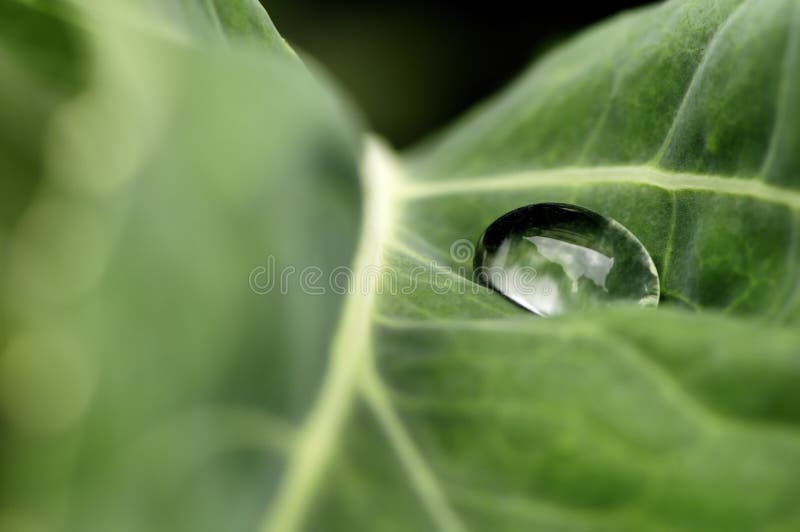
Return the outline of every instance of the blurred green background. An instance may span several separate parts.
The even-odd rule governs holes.
[[[617,0],[579,4],[569,2],[551,3],[544,7],[539,3],[501,0],[486,4],[446,1],[404,0],[261,0],[279,31],[292,45],[319,60],[333,75],[365,114],[372,128],[400,148],[408,146],[447,124],[474,104],[498,91],[536,56],[587,25],[626,9],[647,3],[634,0]]]

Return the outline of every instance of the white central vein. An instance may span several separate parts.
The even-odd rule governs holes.
[[[346,300],[342,318],[333,341],[330,367],[312,410],[299,435],[297,443],[290,456],[286,473],[277,495],[262,522],[261,531],[290,532],[299,528],[335,449],[342,426],[354,400],[358,376],[371,352],[371,336],[368,332],[375,295],[374,285],[378,280],[373,276],[354,275],[351,293]],[[381,145],[372,140],[367,143],[362,171],[364,203],[367,207],[362,224],[362,234],[354,265],[356,273],[381,264],[383,243],[392,225],[391,199],[394,193],[396,170],[388,166],[392,163]]]
[[[447,532],[461,532],[464,528],[448,504],[442,490],[394,410],[373,365],[373,341],[370,329],[378,279],[374,276],[362,276],[357,273],[381,266],[383,249],[393,227],[392,200],[396,197],[402,174],[388,149],[376,140],[368,139],[362,171],[367,209],[363,223],[361,242],[354,265],[353,290],[346,301],[343,316],[333,342],[331,365],[316,401],[290,455],[287,471],[277,495],[263,520],[261,530],[273,532],[291,532],[300,528],[334,452],[345,421],[358,392],[362,393],[409,477],[410,485],[438,528]]]

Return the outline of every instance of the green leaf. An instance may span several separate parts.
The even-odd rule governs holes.
[[[799,155],[800,7],[796,0],[674,1],[616,17],[544,56],[509,89],[423,148],[401,159],[373,138],[363,152],[360,194],[356,179],[357,129],[335,97],[274,43],[262,17],[245,2],[83,3],[65,16],[22,7],[34,28],[52,24],[90,51],[74,54],[88,78],[36,115],[44,134],[26,141],[40,183],[13,203],[2,260],[3,331],[0,337],[0,471],[0,524],[12,529],[103,530],[797,530],[800,526],[800,334]],[[520,205],[548,201],[571,202],[613,217],[630,229],[650,251],[660,272],[664,302],[659,310],[625,308],[541,320],[470,280],[469,266],[450,250],[461,239],[474,240],[495,218]],[[353,283],[346,296],[251,291],[269,253],[284,267],[352,265]],[[21,55],[30,66],[33,87],[48,86],[47,61]],[[44,57],[58,57],[62,47],[43,43]],[[4,40],[1,57],[22,54]],[[26,166],[13,179],[35,179]]]
[[[385,227],[384,234],[371,241],[385,268],[398,272],[406,287],[415,268],[438,275],[409,294],[384,294],[363,302],[372,328],[369,346],[341,355],[340,371],[352,366],[352,384],[319,394],[319,417],[308,420],[308,444],[299,448],[272,523],[335,529],[550,530],[794,530],[800,523],[795,501],[799,493],[800,339],[795,326],[800,315],[798,164],[796,100],[800,77],[800,6],[795,2],[671,2],[625,15],[589,31],[541,60],[508,90],[401,163],[384,160],[365,175],[378,192],[370,227]],[[475,239],[495,218],[523,204],[552,201],[574,203],[616,218],[634,232],[652,253],[661,274],[665,308],[653,313],[635,309],[591,313],[546,320],[531,316],[459,275],[467,267],[449,252],[458,239]],[[320,489],[313,490],[314,441],[341,440]],[[344,426],[331,437],[320,420],[338,416]],[[349,407],[331,407],[344,388],[352,395]],[[334,371],[328,382],[348,382]]]
[[[2,4],[19,28],[4,33],[0,57],[14,59],[4,84],[16,90],[0,100],[3,111],[34,131],[20,139],[11,123],[1,123],[0,151],[20,158],[2,177],[4,184],[28,191],[9,200],[0,265],[0,530],[246,530],[256,528],[293,431],[313,400],[323,374],[343,297],[331,292],[321,296],[267,289],[270,260],[297,268],[292,284],[307,265],[327,273],[350,262],[359,225],[360,199],[357,162],[361,148],[358,127],[329,90],[285,51],[244,41],[189,39],[158,29],[170,21],[152,13],[134,23],[98,6],[49,9],[20,3]],[[53,94],[42,106],[25,94]],[[27,35],[54,36],[29,44]]]
[[[265,529],[288,529],[305,524],[309,529],[570,530],[793,530],[800,522],[795,501],[800,485],[795,473],[800,465],[800,393],[800,337],[795,328],[782,325],[784,317],[739,316],[707,309],[695,314],[668,304],[660,310],[623,309],[544,319],[529,314],[461,276],[444,233],[469,236],[509,208],[535,201],[568,201],[602,208],[625,202],[640,188],[636,201],[661,199],[669,221],[672,185],[683,185],[687,177],[663,175],[645,185],[621,168],[615,171],[628,180],[628,190],[592,177],[560,189],[557,183],[587,170],[562,171],[551,179],[537,172],[493,184],[482,179],[434,182],[408,177],[385,152],[373,147],[366,173],[379,197],[368,197],[366,226],[385,230],[362,241],[382,262],[400,280],[396,296],[374,281],[371,296],[353,304],[364,317],[358,325],[345,323],[340,333],[352,338],[369,323],[369,344],[338,352],[314,412],[304,429],[283,492]],[[732,191],[717,177],[717,194],[749,197],[755,207],[763,199],[748,187]],[[655,215],[646,206],[629,214],[629,225],[640,231]],[[319,464],[319,442],[340,441],[326,468]],[[418,285],[407,295],[416,268]],[[770,199],[784,205],[775,190]],[[796,255],[783,262],[795,267]],[[783,224],[765,229],[787,231]],[[315,467],[321,484],[312,482]]]
[[[671,2],[616,18],[590,31],[541,60],[507,92],[412,158],[412,167],[425,183],[419,192],[427,217],[424,232],[441,247],[454,234],[473,236],[493,218],[515,206],[536,201],[571,201],[610,215],[631,229],[651,252],[662,277],[662,289],[668,299],[696,308],[708,308],[793,321],[799,317],[797,218],[800,159],[795,148],[800,140],[800,123],[797,119],[800,16],[794,0],[772,0],[763,2]],[[453,197],[481,193],[481,202],[469,216],[453,214]],[[445,216],[451,221],[446,234],[438,234]]]

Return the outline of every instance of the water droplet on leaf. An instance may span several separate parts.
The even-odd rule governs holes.
[[[542,316],[557,315],[572,311],[630,302],[642,306],[657,306],[659,299],[659,279],[654,263],[642,243],[624,226],[612,219],[578,206],[552,203],[541,203],[518,208],[500,217],[487,228],[479,240],[474,261],[477,281],[496,290],[523,307]]]

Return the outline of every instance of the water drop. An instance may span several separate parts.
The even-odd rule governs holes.
[[[474,263],[477,281],[498,291],[519,305],[539,315],[546,316],[627,302],[644,306],[657,306],[659,299],[659,278],[654,263],[642,243],[626,228],[614,220],[584,208],[568,204],[542,203],[518,208],[500,217],[485,230],[478,243]]]

